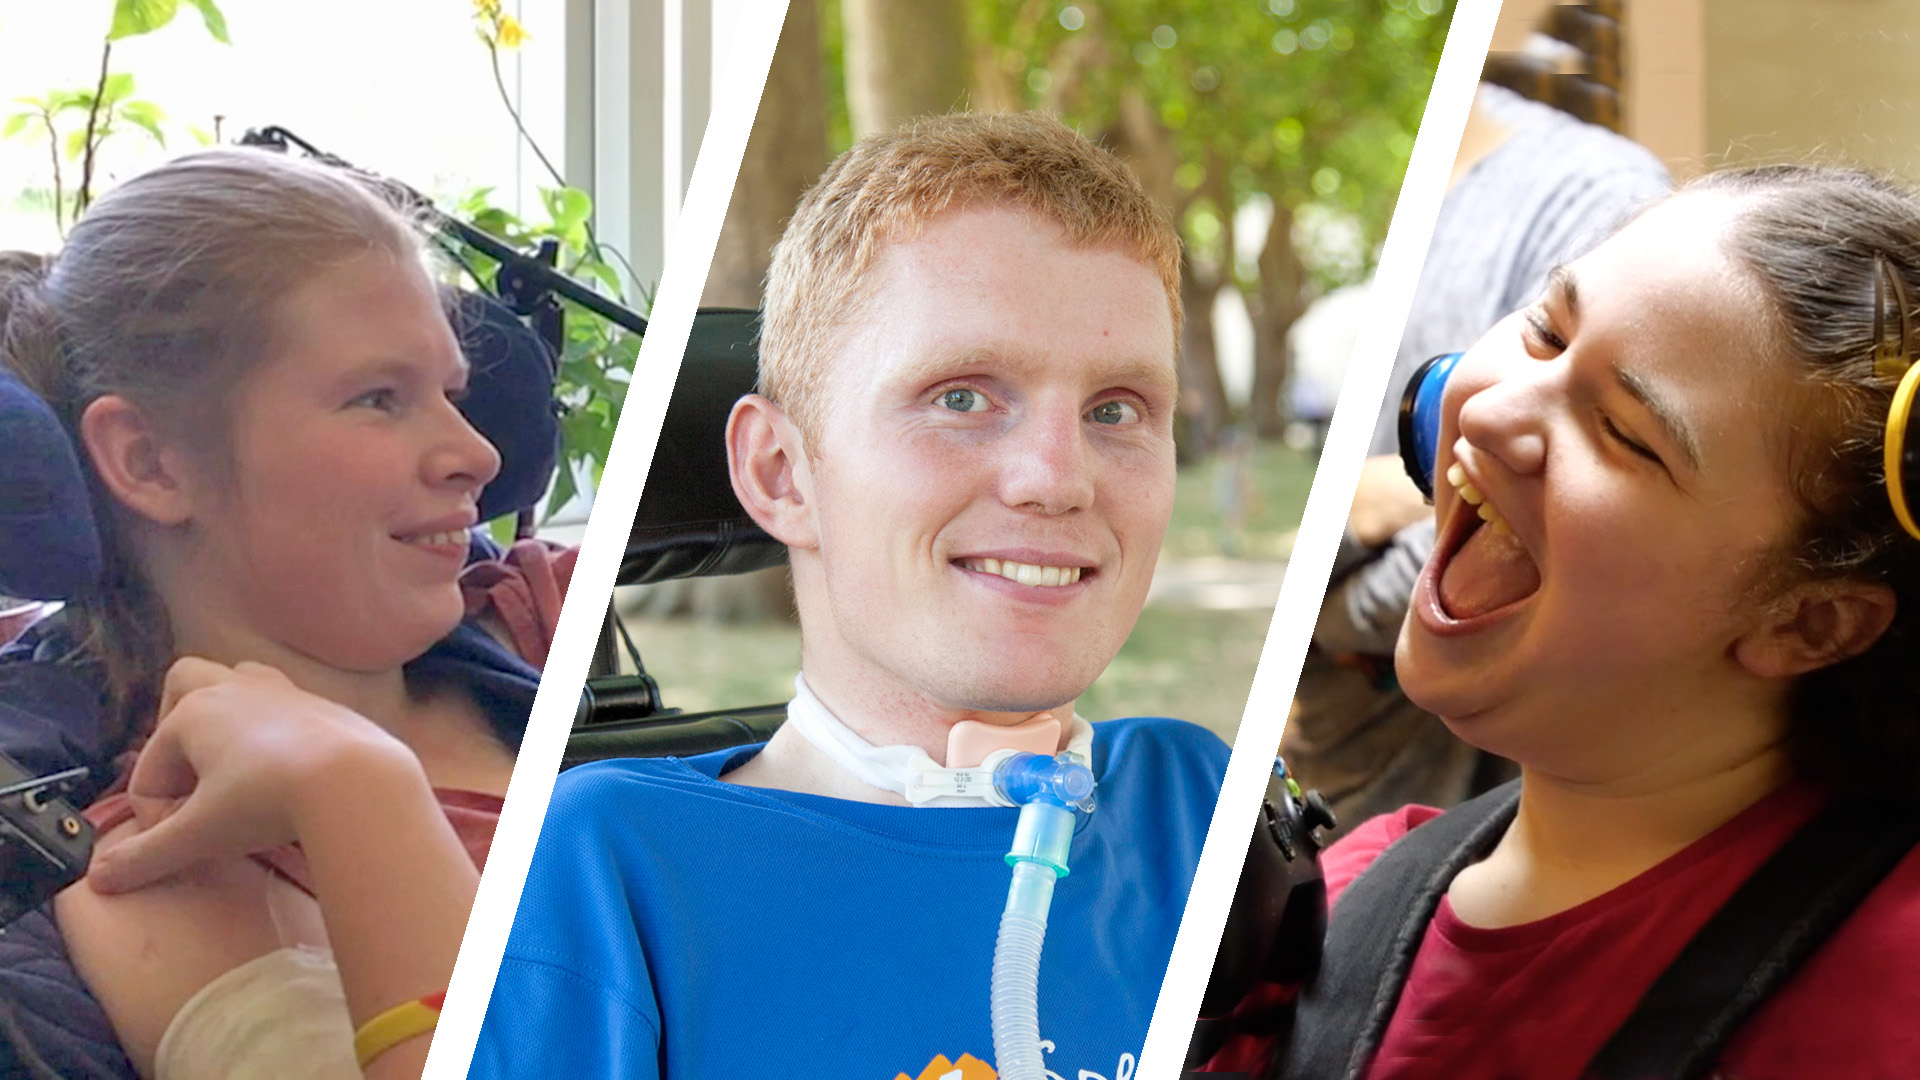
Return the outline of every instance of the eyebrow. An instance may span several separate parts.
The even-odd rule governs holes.
[[[402,380],[412,377],[416,371],[417,361],[401,357],[384,356],[372,358],[338,374],[334,381],[343,388],[371,379],[383,379]],[[470,382],[474,372],[473,366],[463,353],[458,353],[458,367],[462,382]]]
[[[1570,315],[1577,319],[1579,312],[1579,302],[1578,283],[1575,275],[1571,268],[1565,264],[1555,265],[1549,272],[1547,280],[1550,292],[1557,287],[1563,296]]]
[[[998,366],[1014,370],[1043,370],[1058,362],[1050,358],[1018,347],[987,344],[954,352],[937,353],[908,363],[900,370],[904,382],[923,383],[951,377],[964,370]],[[1145,384],[1177,393],[1179,384],[1177,362],[1171,363],[1156,357],[1123,356],[1094,361],[1105,382],[1111,385]]]
[[[1680,409],[1661,393],[1655,385],[1634,372],[1615,366],[1612,371],[1622,388],[1651,414],[1671,442],[1680,448],[1692,472],[1701,469],[1698,444]],[[1558,288],[1572,318],[1577,322],[1579,311],[1579,292],[1577,276],[1569,265],[1561,264],[1553,267],[1548,274],[1549,289]]]
[[[1691,471],[1699,472],[1700,468],[1698,445],[1681,411],[1662,395],[1656,387],[1634,372],[1615,367],[1614,374],[1618,382],[1626,392],[1647,409],[1671,441],[1678,446],[1686,458]]]

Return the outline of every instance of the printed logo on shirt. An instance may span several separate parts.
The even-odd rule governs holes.
[[[915,1077],[910,1077],[904,1072],[897,1074],[895,1080],[996,1080],[997,1074],[993,1067],[969,1054],[963,1053],[957,1061],[950,1061],[943,1055],[938,1055]]]
[[[943,1055],[937,1055],[915,1078],[902,1071],[893,1080],[997,1080],[998,1074],[992,1066],[970,1054],[963,1053],[959,1059],[951,1061]],[[1072,1080],[1131,1080],[1137,1062],[1133,1054],[1123,1053],[1111,1078],[1091,1070],[1080,1069]],[[1048,1068],[1045,1073],[1048,1080],[1068,1080],[1063,1075]],[[1051,1041],[1044,1040],[1040,1043],[1043,1051],[1051,1052],[1056,1048]]]

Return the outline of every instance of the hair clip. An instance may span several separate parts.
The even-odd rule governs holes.
[[[1885,432],[1883,469],[1889,500],[1897,521],[1909,535],[1920,540],[1920,529],[1907,496],[1908,435],[1916,390],[1920,390],[1920,365],[1914,365],[1910,345],[1912,339],[1909,303],[1905,285],[1885,255],[1875,255],[1876,278],[1874,312],[1874,371],[1879,377],[1900,379],[1891,399]],[[1889,319],[1890,301],[1893,315]]]
[[[1875,295],[1873,329],[1875,375],[1885,378],[1898,378],[1904,375],[1912,364],[1910,344],[1912,338],[1908,296],[1904,283],[1885,256],[1875,254]]]

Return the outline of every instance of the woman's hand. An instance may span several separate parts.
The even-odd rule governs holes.
[[[296,687],[280,670],[250,661],[231,667],[190,656],[176,661],[166,677],[158,724],[131,774],[129,791],[142,831],[96,856],[87,878],[96,892],[113,893],[137,889],[204,860],[263,851],[302,838],[302,818],[320,801],[371,778],[368,772],[422,771],[410,750],[364,716]]]
[[[102,998],[122,1040],[146,1063],[190,994],[227,970],[286,943],[286,927],[265,910],[261,871],[243,856],[298,840],[355,1028],[396,1004],[446,988],[478,881],[478,871],[412,750],[361,714],[299,689],[277,669],[247,662],[231,668],[200,659],[182,659],[169,670],[158,724],[129,779],[140,830],[118,831],[97,853],[85,888],[72,888],[61,898],[61,924],[90,987]],[[419,1076],[428,1043],[421,1037],[396,1047],[366,1070],[369,1077]]]

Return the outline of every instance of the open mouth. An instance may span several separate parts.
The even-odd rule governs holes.
[[[1538,565],[1498,511],[1469,480],[1462,465],[1455,462],[1445,476],[1461,499],[1446,527],[1438,557],[1437,593],[1442,611],[1453,620],[1464,621],[1486,616],[1523,602],[1539,589],[1541,581]]]
[[[1055,566],[1030,564],[988,557],[972,557],[956,560],[957,564],[966,570],[998,576],[1022,585],[1052,588],[1074,585],[1094,572],[1091,568],[1076,566]]]

